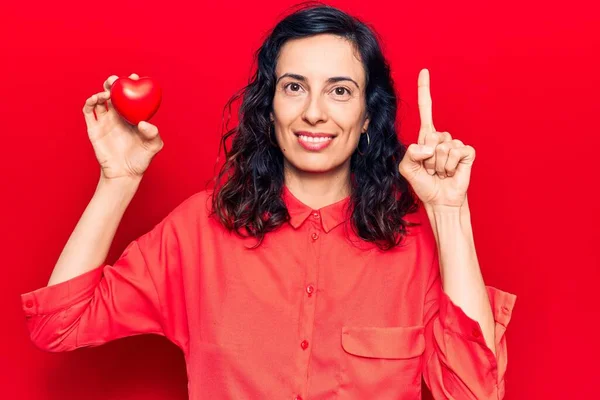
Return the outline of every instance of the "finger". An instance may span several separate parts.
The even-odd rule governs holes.
[[[446,168],[446,173],[448,177],[451,177],[455,175],[457,167],[460,161],[461,155],[460,148],[454,148],[449,151],[448,158],[445,168]]]
[[[436,153],[435,170],[438,176],[442,179],[446,179],[446,164],[448,160],[450,151],[454,145],[450,142],[443,142],[436,147],[435,151]]]
[[[425,135],[424,138],[424,145],[435,149],[440,144],[442,140],[442,136],[437,132],[433,132]],[[428,174],[433,175],[435,174],[436,170],[435,171],[436,165],[436,153],[434,153],[432,157],[429,158],[424,161],[424,166]]]
[[[443,180],[446,176],[445,171],[439,171],[438,169],[440,165],[445,165],[447,158],[447,154],[442,155],[442,160],[439,159],[439,153],[436,152],[436,159],[435,166],[436,172]],[[453,140],[451,134],[445,131],[443,132],[437,132],[440,136],[440,144],[451,144],[447,148],[449,149],[453,147],[452,142]]]
[[[108,78],[107,78],[103,85],[103,87],[105,91],[110,91],[111,88],[113,83],[118,79],[118,76],[116,75],[112,75]]]
[[[452,142],[453,140],[451,134],[448,132],[437,132],[441,137],[440,143],[447,142]]]
[[[452,148],[449,152],[448,160],[446,164],[446,172],[449,177],[454,176],[462,163],[470,159],[474,159],[475,155],[474,147],[463,145],[461,141],[456,147]]]
[[[119,77],[116,75],[112,75],[104,82],[103,87],[105,91],[110,91],[112,86],[114,83]],[[129,75],[129,78],[134,79],[139,79],[139,75],[134,73],[133,73]]]
[[[85,103],[83,108],[83,112],[86,123],[90,126],[96,123],[97,119],[95,113],[95,107],[97,103],[98,99],[98,94],[94,94],[87,99]]]
[[[431,132],[435,132],[432,116],[432,102],[430,90],[430,82],[429,71],[426,69],[422,69],[419,74],[418,81],[418,103],[421,125],[419,135],[419,144],[424,144],[424,135]]]
[[[98,99],[94,110],[97,117],[98,118],[107,113],[109,109],[108,108],[108,101],[110,97],[110,93],[109,91],[105,91],[97,94],[98,95]]]

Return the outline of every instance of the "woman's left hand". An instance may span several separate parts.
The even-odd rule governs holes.
[[[419,133],[418,144],[411,144],[399,165],[399,171],[409,183],[419,198],[426,206],[439,207],[461,207],[465,201],[470,180],[471,169],[475,158],[475,150],[472,146],[464,145],[462,141],[455,139],[447,132],[437,132],[434,127],[432,117],[432,102],[431,98],[429,72],[426,68],[419,73],[418,84],[418,101],[421,124]],[[432,152],[422,152],[425,147],[431,148]]]

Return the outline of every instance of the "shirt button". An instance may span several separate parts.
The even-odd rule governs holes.
[[[294,400],[302,400],[302,397],[298,395],[294,397]]]
[[[302,350],[303,349],[305,350],[308,346],[309,344],[307,340],[303,340],[301,343]]]
[[[319,216],[318,212],[314,212],[313,214],[313,218],[316,219],[320,218],[319,217]]]
[[[31,300],[27,300],[25,304],[25,305],[27,308],[31,308],[33,306],[33,302]]]
[[[309,298],[311,295],[314,291],[314,286],[312,285],[308,285],[306,288],[306,293],[307,291]]]
[[[313,240],[317,240],[319,236],[318,233],[317,234],[316,232],[311,235],[311,236]]]
[[[479,330],[477,328],[473,328],[472,333],[473,336],[475,337],[479,337],[481,335]]]

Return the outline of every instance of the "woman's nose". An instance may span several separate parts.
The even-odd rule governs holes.
[[[308,97],[307,104],[304,110],[303,116],[306,121],[313,125],[319,122],[323,122],[327,119],[326,112],[322,103],[321,97],[317,95],[313,95]]]

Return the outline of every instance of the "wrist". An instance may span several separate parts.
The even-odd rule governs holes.
[[[435,238],[438,245],[442,235],[449,230],[457,234],[458,232],[473,241],[473,235],[470,210],[466,199],[462,206],[458,207],[448,206],[444,206],[425,204],[424,207],[429,220],[432,227]]]
[[[470,215],[470,210],[468,202],[468,197],[469,196],[465,195],[465,199],[461,206],[453,206],[434,204],[435,205],[424,203],[424,207],[428,214],[428,215],[433,216],[434,213],[441,214],[445,213],[450,214],[458,213],[461,215]]]
[[[109,192],[117,194],[123,197],[133,197],[139,187],[142,177],[136,178],[127,177],[119,178],[106,178],[102,176],[99,180],[96,188],[96,192]]]

